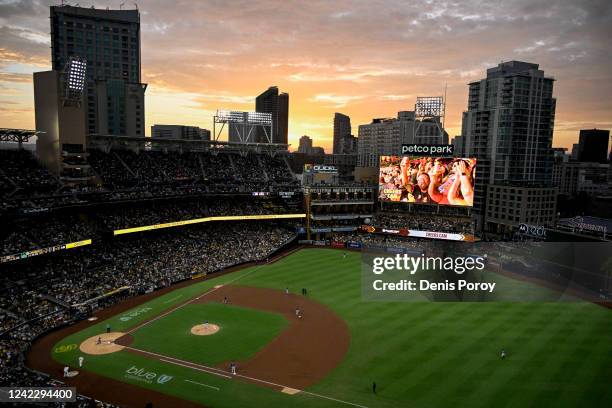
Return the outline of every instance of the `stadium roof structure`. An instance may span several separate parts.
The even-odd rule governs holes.
[[[88,146],[104,149],[118,148],[131,149],[136,151],[145,150],[191,151],[232,151],[245,154],[251,151],[258,153],[267,153],[274,155],[279,152],[287,151],[290,145],[286,144],[258,143],[242,143],[212,140],[174,139],[164,138],[142,137],[125,136],[115,135],[90,134],[88,137]]]
[[[0,128],[0,142],[14,142],[19,144],[19,148],[24,143],[28,142],[30,138],[34,136],[44,132],[33,130],[22,129],[6,128]]]

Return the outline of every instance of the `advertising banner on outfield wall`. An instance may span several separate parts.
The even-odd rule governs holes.
[[[345,244],[344,242],[336,241],[332,241],[331,243],[331,247],[338,248],[345,248]]]
[[[405,228],[395,229],[378,227],[369,225],[362,225],[361,228],[362,232],[409,237],[457,241],[474,241],[475,237],[471,234],[438,232],[432,231],[413,230]]]
[[[349,248],[358,249],[362,247],[362,244],[359,242],[349,241],[345,243],[348,249]]]
[[[473,207],[474,186],[477,159],[473,158],[380,156],[379,181],[379,200],[383,202],[401,202],[417,204],[428,204]]]

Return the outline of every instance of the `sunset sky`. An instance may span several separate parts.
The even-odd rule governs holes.
[[[579,129],[596,127],[608,129],[612,127],[612,2],[605,0],[582,1],[530,0],[485,1],[479,0],[436,1],[432,0],[298,1],[157,0],[140,1],[143,81],[149,84],[146,95],[147,134],[154,123],[195,125],[212,129],[212,116],[217,109],[254,110],[254,97],[273,84],[290,94],[289,141],[295,150],[300,136],[306,134],[330,153],[333,113],[338,112],[350,115],[355,136],[358,125],[368,123],[375,117],[392,117],[400,110],[412,110],[417,96],[441,95],[448,85],[446,127],[451,137],[460,133],[462,111],[467,107],[467,83],[484,77],[486,69],[504,61],[515,59],[536,63],[556,80],[554,92],[557,100],[554,146],[569,147],[577,140]],[[50,69],[49,6],[53,1],[0,0],[0,127],[34,128],[32,72]],[[79,0],[79,5],[118,8],[123,1]],[[134,8],[134,2],[126,1],[124,8]]]

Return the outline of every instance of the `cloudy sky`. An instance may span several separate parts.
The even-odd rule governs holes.
[[[462,112],[467,105],[467,82],[483,78],[486,69],[503,61],[515,59],[538,63],[545,72],[556,79],[555,92],[557,103],[554,146],[570,147],[575,142],[579,128],[597,127],[610,129],[612,124],[612,3],[608,0],[514,0],[498,1],[470,0],[362,0],[257,1],[253,0],[142,0],[138,2],[141,13],[143,81],[149,84],[146,102],[147,133],[153,123],[177,123],[212,128],[212,114],[217,109],[254,110],[254,96],[273,84],[290,94],[289,142],[296,148],[300,136],[307,133],[328,150],[331,145],[333,113],[337,111],[350,115],[355,135],[359,124],[369,123],[373,117],[390,117],[400,110],[412,110],[416,96],[442,95],[447,84],[447,111],[446,126],[451,136],[460,133]],[[50,0],[0,0],[0,127],[34,128],[32,72],[50,69],[49,10]],[[118,8],[124,0],[79,0],[79,5]],[[133,8],[134,2],[126,1],[124,7]]]

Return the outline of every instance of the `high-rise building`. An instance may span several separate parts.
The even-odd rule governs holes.
[[[556,101],[553,95],[554,79],[546,76],[537,64],[515,61],[509,61],[487,70],[487,77],[469,84],[468,109],[463,115],[462,131],[464,154],[478,159],[474,206],[474,211],[478,216],[478,227],[497,232],[521,222],[527,222],[548,225],[554,222],[554,201],[549,198],[557,193],[552,186],[553,158],[552,141]],[[499,194],[521,196],[521,200],[512,200]],[[508,205],[528,205],[530,209],[508,207]],[[487,225],[487,220],[491,220],[491,225]]]
[[[584,193],[592,195],[609,195],[612,191],[612,170],[610,164],[606,163],[577,161],[557,160],[554,167],[555,185],[558,186],[558,193],[569,197],[573,197],[580,193]]]
[[[301,137],[300,136],[299,143],[298,152],[300,153],[309,154],[310,150],[312,149],[313,145],[312,139],[306,135],[305,135]]]
[[[286,93],[280,93],[277,86],[270,87],[256,98],[256,112],[270,113],[272,116],[273,126],[271,143],[288,144],[288,123],[289,101],[289,95]],[[256,142],[261,143],[269,143],[262,128],[257,130]]]
[[[572,146],[571,155],[571,159],[576,161],[578,160],[579,152],[580,147],[578,143],[574,143]]]
[[[579,142],[577,160],[583,162],[607,163],[608,147],[610,135],[610,131],[601,129],[581,129],[579,136]]]
[[[170,125],[156,124],[151,127],[151,136],[154,138],[177,139],[190,140],[197,140],[210,141],[211,136],[209,130],[200,128],[196,126],[174,125]]]
[[[357,142],[358,167],[378,167],[380,155],[401,155],[401,144],[422,143],[444,144],[444,140],[448,141],[448,135],[445,131],[440,135],[439,122],[431,121],[417,121],[414,111],[400,111],[396,118],[389,118],[375,119],[369,124],[359,126]],[[419,126],[417,131],[415,136],[415,126]]]
[[[144,137],[145,113],[144,96],[147,84],[141,84],[140,15],[138,10],[112,10],[65,6],[50,6],[51,36],[51,51],[52,69],[61,73],[70,57],[77,56],[87,60],[86,87],[84,106],[86,118],[86,133],[91,134],[102,134],[140,136]]]
[[[340,154],[356,154],[357,152],[357,145],[358,147],[357,141],[358,143],[357,138],[353,135],[348,135],[343,138],[343,142],[341,151],[342,153]]]
[[[454,156],[458,157],[462,157],[464,156],[463,151],[463,137],[460,135],[458,135],[453,138],[451,143],[454,147]]]
[[[384,155],[395,155],[401,153],[401,135],[400,122],[394,118],[376,118],[369,124],[359,126],[358,131],[358,166],[363,167],[377,167],[379,164],[379,156]]]
[[[312,140],[309,136],[305,135],[300,138],[299,142],[298,153],[301,153],[309,155],[323,155],[326,153],[322,147],[314,146]]]
[[[333,154],[340,154],[345,153],[344,149],[346,145],[346,138],[351,136],[351,126],[350,117],[341,113],[336,112],[334,115],[333,128]]]

